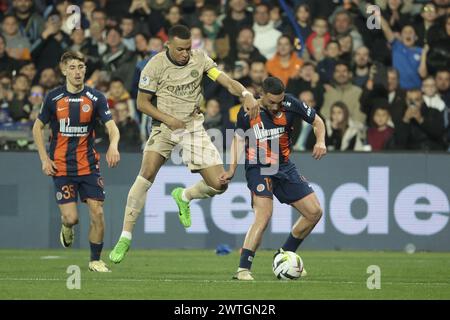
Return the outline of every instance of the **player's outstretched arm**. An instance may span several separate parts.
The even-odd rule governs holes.
[[[221,175],[219,179],[222,184],[228,184],[234,176],[235,173],[238,165],[239,161],[242,157],[243,151],[244,153],[245,142],[244,138],[236,134],[233,139],[230,149],[231,154],[230,165],[229,170],[225,172]]]
[[[256,117],[259,113],[259,105],[251,92],[247,91],[243,85],[237,81],[232,79],[226,74],[222,72],[218,77],[216,81],[228,90],[232,95],[243,98],[243,106],[245,111],[249,114],[252,119]]]
[[[44,142],[43,133],[45,125],[40,119],[36,119],[32,130],[33,134],[34,141],[38,150],[39,156],[42,163],[42,170],[46,175],[51,176],[56,174],[57,167],[53,161],[49,157],[46,151]]]
[[[118,145],[120,138],[120,133],[118,128],[113,120],[111,120],[105,123],[105,124],[109,138],[109,142],[110,141],[108,150],[106,154],[106,160],[108,164],[108,167],[112,168],[116,166],[119,163],[120,159],[120,154],[118,150]]]
[[[316,113],[314,120],[312,124],[315,136],[316,136],[316,144],[315,144],[313,149],[312,156],[317,160],[321,159],[327,152],[325,141],[325,126],[323,120]]]
[[[167,114],[162,112],[155,107],[151,102],[152,94],[143,92],[138,90],[137,101],[137,109],[145,114],[149,116],[153,119],[160,121],[167,125],[170,129],[174,130],[181,129],[185,129],[185,123]]]

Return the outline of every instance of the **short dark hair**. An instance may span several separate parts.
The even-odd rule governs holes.
[[[169,29],[168,34],[169,39],[173,39],[175,37],[185,40],[187,40],[191,38],[191,34],[190,30],[187,26],[183,25],[175,25]]]
[[[346,61],[342,60],[338,60],[335,65],[334,68],[335,71],[337,67],[341,65],[345,66],[349,72],[350,70],[351,72],[351,69],[349,65]]]
[[[108,36],[110,32],[114,31],[117,32],[122,38],[122,30],[117,26],[111,26],[106,29],[106,36]]]
[[[264,93],[268,93],[276,95],[282,94],[285,90],[285,87],[283,83],[279,78],[273,77],[268,77],[263,81],[262,88],[264,92]]]
[[[60,63],[66,64],[69,60],[78,60],[84,63],[85,63],[85,57],[81,52],[77,51],[67,51],[61,56]]]
[[[117,77],[113,77],[110,81],[110,84],[114,82],[119,82],[123,84],[124,82],[121,78]]]

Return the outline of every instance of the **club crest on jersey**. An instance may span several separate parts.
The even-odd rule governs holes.
[[[197,78],[199,76],[199,72],[196,70],[192,70],[190,74],[193,78]]]
[[[56,194],[56,198],[59,202],[63,197],[63,196],[61,192],[57,192]]]
[[[148,86],[150,83],[150,78],[147,76],[143,75],[141,78],[140,83],[140,85],[144,86]]]
[[[86,104],[82,106],[82,111],[85,112],[89,112],[90,110],[90,105]]]
[[[257,188],[256,188],[258,192],[261,192],[265,190],[265,188],[264,184],[258,184]]]

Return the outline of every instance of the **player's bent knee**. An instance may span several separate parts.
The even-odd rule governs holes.
[[[70,227],[78,224],[79,220],[78,221],[78,217],[74,216],[65,216],[63,219],[63,223],[66,227]]]
[[[215,195],[219,195],[224,193],[227,189],[227,185],[215,184],[211,184],[213,185],[207,185],[208,189],[206,192],[209,197],[214,197]]]
[[[312,221],[315,223],[319,222],[323,214],[323,212],[321,208],[320,207],[316,207],[311,213],[310,216]]]

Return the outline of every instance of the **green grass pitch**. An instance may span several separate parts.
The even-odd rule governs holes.
[[[337,251],[300,251],[308,276],[296,281],[280,281],[275,278],[271,269],[273,251],[262,250],[258,252],[253,265],[253,273],[256,281],[250,283],[230,280],[240,259],[237,250],[226,256],[216,256],[213,250],[130,250],[126,258],[121,264],[111,265],[112,273],[104,274],[89,272],[87,268],[87,262],[89,254],[87,250],[64,250],[0,250],[0,299],[220,299],[293,299],[297,300],[308,299],[450,299],[450,253],[420,253]],[[65,272],[70,265],[78,265],[81,270],[81,290],[69,290],[66,286],[67,279],[70,275]],[[381,271],[381,289],[367,289],[367,268],[371,265],[378,265]],[[104,261],[108,261],[109,250],[102,254]]]

